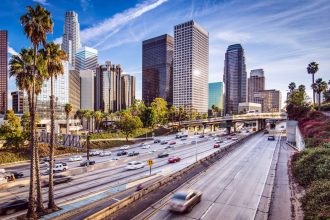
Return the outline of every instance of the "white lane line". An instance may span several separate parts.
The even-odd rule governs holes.
[[[203,219],[206,215],[211,209],[215,204],[216,203],[212,203],[210,207],[209,205],[209,207],[201,217],[200,219]]]
[[[114,200],[118,202],[119,201],[121,200],[115,198],[111,198]]]

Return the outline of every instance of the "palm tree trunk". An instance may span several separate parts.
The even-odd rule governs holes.
[[[315,106],[315,92],[313,88],[313,106]],[[314,74],[312,74],[312,82],[314,85]]]
[[[50,141],[50,161],[49,166],[50,170],[49,177],[49,189],[48,194],[49,198],[48,203],[48,208],[54,211],[57,210],[58,210],[58,208],[55,204],[54,197],[54,189],[53,178],[54,158],[54,153],[55,137],[55,133],[54,135],[55,129],[55,124],[54,118],[55,114],[54,103],[54,83],[53,76],[51,76],[51,87],[50,106],[50,114],[51,122]]]
[[[319,112],[321,109],[321,93],[318,93],[318,101],[319,103],[318,108]]]
[[[67,114],[66,121],[66,134],[68,134],[69,121],[69,117]]]

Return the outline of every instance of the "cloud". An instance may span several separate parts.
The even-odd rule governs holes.
[[[97,47],[104,43],[108,38],[108,36],[112,35],[114,31],[117,31],[128,24],[133,20],[139,17],[145,13],[156,8],[166,2],[168,0],[147,0],[142,3],[138,4],[134,7],[126,10],[124,12],[115,14],[113,17],[109,18],[98,24],[90,28],[85,29],[81,31],[81,41],[86,44],[93,43],[93,47]]]
[[[34,2],[44,5],[48,5],[50,4],[46,1],[48,0],[31,0]]]
[[[249,41],[247,40],[251,39],[251,35],[248,33],[241,32],[227,31],[220,31],[216,36],[216,38],[224,41],[232,43],[235,42],[239,42],[243,43]]]
[[[15,51],[12,47],[8,46],[8,53],[10,53],[12,55],[16,55],[19,53]]]
[[[91,5],[90,0],[80,0],[80,5],[83,11],[87,11],[90,6],[91,8]]]

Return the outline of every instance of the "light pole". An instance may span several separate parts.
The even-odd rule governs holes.
[[[197,143],[197,136],[194,138],[196,138],[195,142],[196,144],[196,148],[195,146],[196,150],[196,163],[197,161],[198,152]]]

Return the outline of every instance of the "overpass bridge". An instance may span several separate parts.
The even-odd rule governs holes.
[[[267,120],[273,120],[277,121],[286,120],[287,118],[287,113],[281,112],[273,112],[271,113],[255,113],[236,115],[232,115],[221,117],[210,118],[204,119],[194,120],[169,123],[169,126],[178,127],[189,128],[193,127],[195,131],[202,125],[204,129],[206,126],[210,126],[212,132],[213,131],[214,131],[215,126],[222,124],[223,126],[224,124],[227,129],[228,133],[230,133],[232,126],[234,130],[235,133],[236,129],[236,123],[241,122],[241,123],[250,122],[255,122],[256,124],[257,130],[265,129]]]

